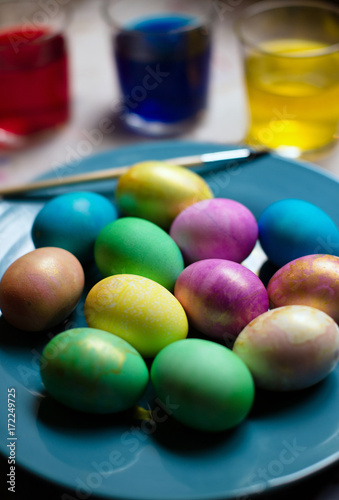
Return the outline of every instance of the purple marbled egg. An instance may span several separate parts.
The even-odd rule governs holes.
[[[206,259],[191,264],[181,272],[176,282],[174,293],[185,310],[191,325],[204,334],[215,339],[227,341],[234,340],[243,328],[252,320],[268,310],[268,298],[266,290],[260,279],[251,271],[239,263],[221,259]]]
[[[267,289],[271,308],[280,307],[290,305],[304,305],[314,307],[321,310],[326,313],[339,323],[339,257],[325,254],[314,254],[298,258],[286,264],[282,267],[273,275],[268,284]]]
[[[170,234],[181,250],[187,264],[203,259],[216,258],[229,260],[240,263],[250,254],[254,247],[258,237],[258,227],[256,219],[250,210],[242,204],[234,200],[221,198],[215,198],[198,202],[183,210],[174,220],[170,229]]]

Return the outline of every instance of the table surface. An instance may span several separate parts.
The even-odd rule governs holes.
[[[68,29],[72,96],[72,117],[69,123],[57,130],[39,137],[26,147],[20,150],[0,153],[0,186],[6,186],[29,181],[40,175],[53,170],[72,159],[78,159],[95,153],[130,144],[152,140],[148,137],[141,137],[121,129],[114,120],[114,110],[119,100],[119,95],[115,71],[112,60],[110,42],[110,33],[100,13],[100,2],[93,0],[68,0],[74,9]],[[247,112],[241,65],[238,46],[232,30],[232,21],[249,2],[245,0],[228,0],[223,3],[215,1],[217,19],[215,33],[215,47],[212,62],[212,74],[209,104],[206,114],[194,128],[179,137],[180,139],[225,144],[242,143],[247,124]],[[278,494],[265,496],[271,500],[280,500],[289,494],[293,498],[300,495],[309,500],[337,500],[339,496],[339,467],[335,465],[325,471]],[[36,498],[62,499],[63,492],[32,480],[22,471],[17,478],[17,491],[16,496],[19,500],[29,497],[29,492]],[[339,178],[339,144],[326,156],[312,159],[312,162]],[[110,119],[110,133],[98,133],[102,118]],[[1,489],[6,500],[14,496],[6,490],[2,479]],[[0,471],[6,470],[6,466],[0,461]]]

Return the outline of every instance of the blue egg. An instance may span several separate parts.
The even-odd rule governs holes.
[[[322,210],[312,203],[298,199],[283,199],[268,206],[259,217],[258,222],[260,243],[269,260],[278,267],[280,267],[295,259],[306,255],[315,254],[324,254],[339,255],[339,231],[332,219]]]
[[[112,202],[102,195],[91,192],[82,191],[59,195],[47,202],[38,213],[33,223],[31,234],[35,248],[50,246],[59,247],[69,251],[78,258],[81,263],[85,263],[94,259],[94,243],[100,231],[108,224],[116,220],[118,216],[117,211]]]

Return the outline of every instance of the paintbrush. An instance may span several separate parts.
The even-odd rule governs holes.
[[[127,172],[131,165],[127,166],[123,166],[73,175],[56,178],[40,180],[33,182],[0,188],[0,196],[7,196],[27,193],[47,188],[60,187],[89,182],[108,180],[117,178]],[[268,153],[268,150],[256,150],[246,146],[241,148],[190,156],[160,160],[172,164],[180,165],[189,168],[200,166],[205,166],[216,162],[222,165],[224,169],[233,168],[246,161],[249,161]]]

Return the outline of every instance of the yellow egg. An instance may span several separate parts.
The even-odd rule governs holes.
[[[119,179],[116,191],[116,199],[119,207],[126,215],[144,218],[153,222],[165,229],[169,228],[173,220],[182,210],[196,202],[206,199],[213,198],[213,194],[209,186],[200,175],[184,167],[159,161],[149,161],[135,164]]]
[[[185,311],[177,299],[166,288],[150,279],[141,276],[128,274],[120,274],[108,277],[100,281],[91,289],[86,298],[84,309],[86,321],[89,327],[104,330],[119,336],[128,342],[144,357],[154,357],[162,348],[171,343],[186,338],[188,333],[188,323]]]

